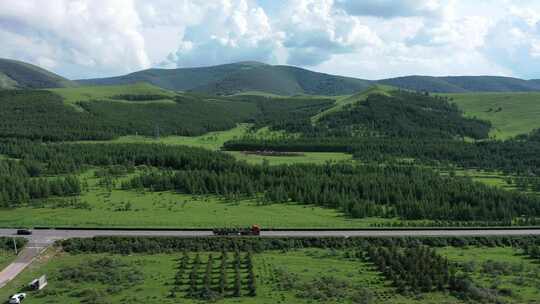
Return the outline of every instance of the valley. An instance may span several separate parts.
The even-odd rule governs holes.
[[[24,283],[46,273],[50,284],[43,292],[28,291],[28,303],[200,303],[210,301],[221,303],[478,303],[533,303],[538,296],[537,254],[540,238],[535,234],[540,224],[540,137],[538,119],[538,92],[468,92],[464,90],[424,92],[348,79],[325,78],[326,87],[312,85],[318,75],[281,67],[242,63],[243,71],[233,72],[236,65],[192,71],[185,75],[170,73],[163,79],[157,70],[146,84],[147,72],[119,78],[80,82],[70,86],[0,90],[0,228],[20,229],[45,228],[52,230],[32,230],[35,238],[50,232],[49,248],[0,291],[2,298],[24,289]],[[255,223],[263,228],[261,236],[213,236],[210,229],[248,227]],[[0,267],[15,260],[11,245],[14,229],[0,240]],[[197,89],[172,87],[176,78],[189,76],[201,82]],[[202,78],[217,73],[225,77],[218,82],[204,82]],[[92,230],[73,230],[65,235],[56,235],[64,229],[99,229],[100,233],[92,236]],[[267,73],[283,77],[278,82],[264,82]],[[429,269],[408,260],[409,256],[430,264]],[[117,229],[141,229],[140,234],[123,232]]]

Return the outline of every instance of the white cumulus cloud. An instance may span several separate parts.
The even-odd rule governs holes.
[[[350,15],[365,16],[370,16],[384,18],[408,17],[419,16],[439,17],[446,11],[448,0],[402,0],[398,1],[394,0],[336,0],[336,6],[344,10]]]
[[[335,54],[352,53],[364,47],[381,45],[381,41],[375,32],[357,18],[335,9],[333,0],[300,0],[290,2],[288,11],[284,13],[278,25],[286,34],[284,44],[289,54],[287,62],[291,64],[311,66],[321,63],[329,59]]]
[[[514,8],[508,16],[496,23],[496,25],[490,28],[486,38],[486,42],[482,49],[483,53],[491,60],[514,71],[518,75],[529,78],[540,78],[539,70],[540,72],[540,14],[535,11]]]
[[[34,63],[71,78],[99,77],[117,75],[151,67],[180,67],[203,66],[249,60],[280,64],[292,64],[326,72],[373,79],[411,74],[447,75],[452,74],[488,74],[509,75],[531,78],[540,78],[540,2],[533,0],[322,0],[155,0],[18,0],[0,2],[0,56]]]
[[[245,60],[255,60],[267,62],[274,62],[276,57],[275,51],[280,47],[280,38],[283,34],[273,29],[268,17],[263,9],[251,1],[243,0],[221,0],[219,1],[209,1],[201,7],[202,15],[199,23],[190,25],[185,28],[182,40],[176,51],[169,54],[165,63],[173,63],[179,67],[202,66],[219,64]]]
[[[71,66],[76,67],[80,71],[88,71],[88,75],[124,71],[130,71],[135,68],[147,68],[150,64],[145,48],[145,42],[139,31],[140,21],[131,0],[120,0],[110,1],[102,0],[82,1],[53,0],[45,2],[36,0],[26,0],[24,1],[0,1],[0,39],[3,45],[0,51],[1,56],[21,59],[51,67],[64,67]],[[87,73],[81,72],[81,77]]]

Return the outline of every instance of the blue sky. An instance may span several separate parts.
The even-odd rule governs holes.
[[[24,60],[44,67],[72,79],[113,76],[153,67],[165,68],[203,66],[247,60],[255,60],[273,64],[290,64],[318,71],[370,79],[376,79],[407,75],[495,75],[512,76],[530,79],[540,78],[540,1],[528,0],[245,0],[47,0],[0,1],[0,57]]]

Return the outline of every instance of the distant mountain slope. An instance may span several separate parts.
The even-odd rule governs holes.
[[[508,77],[488,76],[451,76],[443,77],[421,76],[407,76],[373,81],[316,72],[292,66],[270,65],[258,62],[242,62],[205,67],[169,69],[149,69],[121,76],[105,78],[87,79],[72,81],[34,65],[10,59],[0,59],[0,89],[24,88],[29,89],[75,87],[82,84],[94,86],[135,84],[145,82],[167,90],[180,91],[192,91],[217,95],[229,95],[246,92],[260,92],[283,95],[323,95],[332,96],[356,94],[375,84],[382,84],[412,90],[442,93],[494,92],[521,92],[540,91],[540,80],[526,80]]]
[[[178,91],[179,90],[183,91],[190,90],[196,87],[205,85],[218,80],[222,79],[228,75],[244,69],[250,69],[265,64],[252,62],[241,62],[239,63],[228,64],[208,67],[194,68],[170,69],[149,69],[136,72],[122,76],[106,78],[88,79],[77,80],[77,82],[86,85],[112,85],[129,84],[141,82],[146,82],[162,88]]]
[[[19,61],[7,59],[0,59],[0,89],[30,88],[31,89],[52,88],[69,87],[76,86],[76,83],[37,66]]]
[[[493,93],[474,93],[444,94],[452,98],[452,102],[456,103],[464,112],[467,117],[476,117],[481,119],[490,121],[492,125],[490,136],[500,139],[504,139],[511,138],[517,135],[528,133],[534,129],[540,128],[540,92],[498,92]]]
[[[186,90],[215,94],[231,94],[248,91],[260,91],[283,95],[307,94],[318,95],[336,95],[351,94],[365,89],[373,82],[365,80],[319,73],[291,66],[274,66],[256,62],[240,62],[237,63],[198,68],[162,69],[151,69],[137,72],[123,76],[109,78],[78,80],[79,83],[86,85],[107,85],[126,84],[144,81],[169,90]]]
[[[86,85],[109,85],[130,84],[140,82],[147,82],[162,88],[178,91],[193,91],[219,95],[229,95],[243,92],[256,91],[282,95],[308,94],[313,95],[350,95],[364,90],[375,83],[412,90],[442,93],[491,92],[517,92],[540,91],[540,80],[526,80],[508,77],[488,76],[451,76],[443,77],[421,76],[408,76],[372,81],[361,79],[320,73],[292,66],[272,65],[256,62],[240,62],[215,66],[195,68],[163,69],[150,69],[116,77],[78,80],[79,83]]]
[[[490,76],[451,76],[443,77],[421,76],[406,76],[404,77],[393,78],[381,80],[377,82],[384,84],[412,90],[425,91],[440,93],[454,93],[477,92],[517,92],[540,91],[540,80],[526,80],[508,77]]]

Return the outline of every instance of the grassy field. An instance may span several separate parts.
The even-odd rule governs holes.
[[[464,111],[467,116],[474,117],[491,121],[493,126],[490,136],[500,139],[506,139],[521,134],[527,133],[536,128],[540,128],[540,93],[534,92],[526,93],[477,93],[455,94],[446,94],[454,99],[454,102]]]
[[[250,124],[240,124],[235,128],[224,131],[212,132],[199,136],[187,137],[189,136],[172,136],[162,137],[158,139],[149,137],[139,136],[123,136],[111,141],[83,141],[80,143],[157,143],[171,145],[183,145],[203,148],[216,151],[220,149],[226,141],[242,137],[247,134]],[[306,152],[298,156],[266,156],[247,154],[240,152],[225,152],[234,156],[240,160],[244,160],[251,163],[261,163],[266,160],[270,165],[274,165],[298,163],[316,163],[323,164],[327,162],[346,161],[352,161],[352,155],[344,153]],[[262,128],[255,133],[258,137],[266,138],[279,137],[281,133]]]
[[[95,254],[71,255],[50,249],[47,255],[33,265],[21,275],[0,291],[0,298],[6,298],[32,279],[46,273],[50,284],[40,293],[30,293],[25,303],[33,304],[66,303],[147,303],[204,303],[187,297],[186,292],[189,286],[188,274],[194,259],[194,253],[189,253],[188,271],[183,274],[179,287],[180,291],[171,296],[171,290],[176,286],[174,280],[182,254],[131,255],[127,256]],[[289,303],[372,303],[421,304],[436,303],[440,304],[461,303],[454,298],[444,293],[433,293],[411,296],[399,295],[379,273],[373,270],[371,266],[356,259],[346,258],[343,251],[305,249],[291,252],[266,252],[253,255],[254,271],[256,277],[257,295],[253,297],[247,295],[244,291],[242,296],[236,298],[228,296],[217,303],[256,303],[260,304]],[[81,279],[69,281],[65,280],[66,269],[79,268],[86,263],[109,258],[138,272],[138,280],[125,281],[115,285]],[[216,289],[219,276],[219,253],[214,252],[213,274],[212,285]],[[202,285],[208,253],[201,253],[202,267],[200,267],[198,284]],[[318,285],[324,276],[331,285]],[[234,277],[229,274],[228,281],[229,286],[233,285]],[[370,302],[359,302],[362,293]],[[233,254],[229,252],[229,260],[233,260]],[[242,277],[242,284],[246,284],[246,278]],[[115,275],[113,266],[111,276]],[[356,296],[356,301],[351,300]]]
[[[88,192],[84,192],[76,202],[69,206],[55,201],[39,205],[3,210],[0,214],[0,221],[3,227],[50,226],[101,227],[154,227],[199,228],[246,226],[257,223],[266,228],[275,227],[285,228],[342,227],[365,227],[375,223],[383,223],[389,220],[375,218],[363,219],[352,219],[335,210],[308,205],[302,205],[293,203],[262,205],[253,200],[224,201],[216,197],[193,196],[168,192],[148,192],[144,193],[114,189],[110,192],[97,184],[99,180],[93,176],[93,172],[88,172],[81,177],[87,180],[90,188]]]
[[[171,145],[182,145],[205,148],[211,150],[219,150],[226,141],[241,137],[241,136],[245,135],[249,128],[249,124],[240,124],[235,128],[224,131],[210,132],[200,136],[171,136],[156,138],[141,136],[122,136],[114,140],[108,141],[82,141],[82,143],[157,143]]]
[[[99,184],[100,179],[94,176],[94,171],[90,170],[79,177],[88,184],[89,189],[76,198],[53,199],[43,202],[35,202],[24,207],[4,209],[0,213],[0,221],[3,227],[32,227],[36,226],[69,227],[104,227],[189,228],[202,228],[246,226],[256,223],[266,228],[359,228],[388,226],[396,223],[399,219],[368,218],[356,219],[348,217],[337,210],[310,205],[291,203],[262,204],[256,199],[241,199],[230,201],[214,196],[189,195],[172,192],[129,191],[120,189],[120,182],[127,177],[118,178],[115,187],[109,190]],[[511,190],[516,189],[504,181],[504,175],[468,170],[466,171],[456,171],[456,175],[470,176],[477,181]],[[273,157],[271,164],[287,163],[289,157]],[[310,161],[327,162],[324,156],[318,160],[312,158],[318,153],[312,153]],[[257,155],[248,157],[255,157],[247,160],[251,162],[261,162],[264,158],[256,159]],[[423,221],[416,221],[419,225]],[[413,224],[415,220],[408,223]],[[330,153],[320,153],[326,155]]]
[[[304,152],[294,156],[271,156],[251,154],[246,154],[242,152],[226,152],[233,155],[238,159],[247,161],[248,163],[257,164],[261,164],[266,162],[270,165],[293,164],[305,164],[309,163],[320,164],[324,164],[328,162],[332,162],[353,161],[351,154],[341,153],[317,152]]]
[[[453,172],[457,175],[455,176],[469,177],[475,181],[483,183],[487,185],[505,189],[508,190],[516,190],[516,187],[507,183],[506,179],[510,177],[500,172],[489,172],[473,169],[458,169]],[[442,173],[446,175],[449,173],[443,170]]]
[[[65,88],[50,89],[48,90],[61,95],[66,103],[71,104],[82,101],[99,100],[109,100],[118,101],[118,100],[110,98],[116,95],[126,94],[135,95],[164,95],[174,97],[176,93],[145,83],[136,83],[138,84],[126,85],[102,86],[88,86]],[[152,102],[169,101],[171,100],[159,100]]]
[[[473,279],[476,284],[483,288],[490,289],[504,299],[506,303],[539,303],[540,295],[540,267],[537,261],[534,261],[521,254],[520,250],[507,247],[481,248],[477,247],[465,248],[447,247],[439,250],[440,253],[448,257],[450,261],[459,263],[461,270],[469,274]]]

